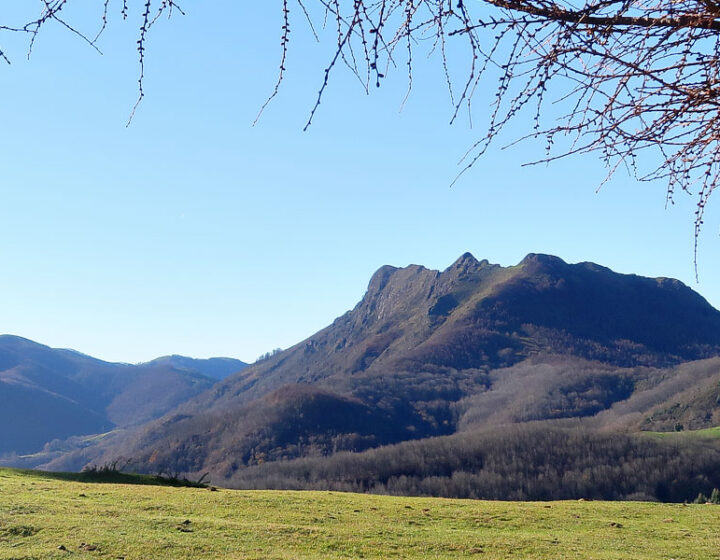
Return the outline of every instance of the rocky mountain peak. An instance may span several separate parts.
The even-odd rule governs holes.
[[[566,262],[560,258],[552,255],[537,253],[528,253],[518,265],[525,267],[542,268],[549,268],[564,267],[568,266]]]
[[[367,290],[367,296],[371,296],[377,294],[383,290],[392,276],[399,268],[389,265],[384,265],[377,270],[372,276],[369,282]]]
[[[263,460],[337,451],[451,433],[455,429],[520,418],[526,420],[589,416],[629,397],[634,390],[634,374],[705,357],[720,356],[720,313],[680,283],[617,273],[590,263],[570,264],[550,255],[530,254],[518,265],[507,267],[480,262],[467,252],[442,272],[414,265],[404,267],[382,266],[371,278],[366,295],[357,306],[320,332],[267,360],[261,361],[226,379],[150,426],[122,449],[139,460],[138,465],[151,471],[164,464],[177,471],[229,473],[254,463],[256,451],[262,450]]]
[[[456,269],[467,270],[473,268],[477,268],[481,263],[469,252],[464,252],[448,269]]]

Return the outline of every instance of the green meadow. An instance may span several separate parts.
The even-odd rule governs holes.
[[[720,438],[720,426],[705,429],[691,430],[676,432],[654,432],[650,431],[646,432],[639,432],[640,434],[645,435],[659,439],[709,439],[716,439]]]
[[[48,475],[17,470],[0,470],[0,560],[104,558],[117,560],[204,559],[448,558],[627,559],[720,559],[720,506],[618,502],[499,502],[380,496],[321,492],[244,491],[152,485],[149,477],[134,480],[140,484],[92,483],[78,481],[79,476]]]

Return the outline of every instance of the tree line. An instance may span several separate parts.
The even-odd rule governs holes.
[[[485,432],[474,432],[407,442],[358,453],[338,453],[328,457],[307,458],[259,465],[237,471],[229,481],[232,487],[248,489],[291,489],[348,491],[410,496],[511,500],[537,500],[586,499],[618,500],[631,499],[670,502],[692,501],[700,494],[709,495],[720,486],[720,441],[677,436],[662,438],[645,435],[604,434],[585,430],[582,424],[541,423],[518,425]]]

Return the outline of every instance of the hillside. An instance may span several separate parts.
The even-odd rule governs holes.
[[[242,468],[275,460],[362,450],[403,441],[447,435],[494,425],[568,418],[591,418],[596,428],[651,429],[669,425],[674,398],[682,392],[688,427],[710,427],[719,405],[711,403],[714,379],[720,374],[720,361],[710,358],[720,355],[720,313],[690,288],[675,280],[624,275],[592,263],[567,264],[557,257],[531,254],[514,267],[500,267],[465,254],[443,272],[414,265],[403,268],[384,266],[372,276],[366,293],[356,307],[307,340],[235,374],[156,421],[99,452],[99,462],[121,457],[140,471],[209,472],[228,478]],[[693,396],[686,392],[697,382],[703,382],[708,394]],[[684,366],[689,360],[701,360],[698,366]]]
[[[317,559],[352,558],[385,559],[530,558],[537,560],[564,558],[593,558],[599,560],[711,559],[717,557],[717,506],[660,504],[629,502],[614,503],[585,501],[542,503],[463,501],[318,492],[251,492],[121,484],[95,484],[72,482],[38,473],[0,470],[0,560],[88,558],[176,560],[257,559]]]
[[[175,356],[137,365],[105,362],[71,350],[55,349],[19,337],[4,335],[0,337],[0,422],[5,427],[0,442],[0,454],[36,452],[52,441],[78,435],[106,432],[115,428],[136,426],[158,417],[190,398],[210,388],[218,378],[241,369],[247,364],[230,359],[196,360]]]
[[[600,500],[641,500],[671,502],[691,502],[701,493],[709,497],[714,488],[720,488],[720,439],[715,431],[624,434],[593,431],[580,420],[557,422],[538,422],[488,428],[400,443],[358,453],[337,453],[333,455],[263,463],[239,470],[225,483],[234,488],[249,489],[281,489],[365,492],[406,496],[425,496],[480,499],[545,500],[585,499]]]

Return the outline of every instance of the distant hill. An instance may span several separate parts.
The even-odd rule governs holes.
[[[16,336],[2,335],[0,339],[0,425],[4,426],[0,440],[0,454],[36,452],[50,441],[77,435],[102,433],[116,428],[139,425],[160,416],[181,403],[211,387],[218,379],[246,366],[243,362],[223,358],[200,360],[174,356],[136,365],[105,362],[71,350],[55,349]]]
[[[516,266],[500,267],[466,253],[443,272],[414,265],[403,268],[384,266],[372,276],[366,293],[356,307],[310,338],[232,376],[103,451],[100,462],[123,456],[140,471],[210,472],[229,478],[242,468],[275,460],[361,450],[401,441],[447,435],[493,425],[573,418],[593,419],[594,424],[628,430],[675,424],[673,398],[700,379],[708,394],[688,394],[688,425],[713,425],[718,405],[712,403],[712,382],[720,373],[720,361],[708,360],[696,368],[682,366],[686,362],[720,356],[720,313],[698,294],[677,280],[619,274],[593,263],[569,264],[554,256],[530,254]]]
[[[182,370],[200,372],[206,376],[217,380],[221,380],[244,369],[248,364],[236,359],[221,357],[217,357],[206,359],[198,359],[177,355],[171,355],[158,358],[143,365],[150,366],[169,366],[175,369]]]

